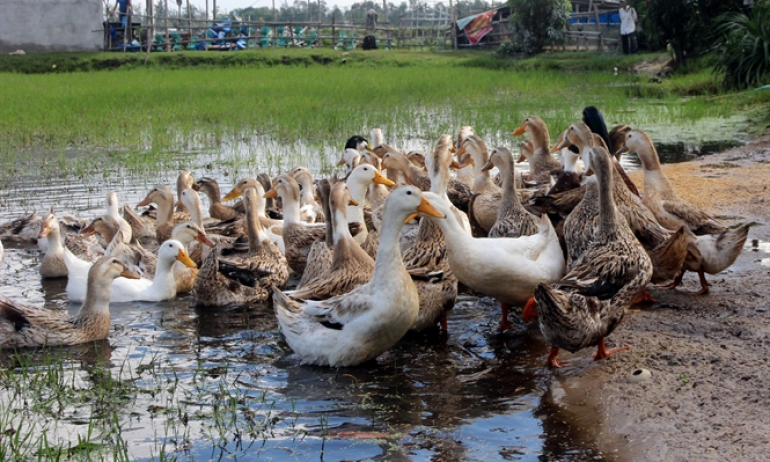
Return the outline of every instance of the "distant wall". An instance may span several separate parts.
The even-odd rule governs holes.
[[[22,49],[26,52],[55,51],[100,51],[103,44],[103,32],[93,32],[101,29],[103,17],[103,0],[0,0],[0,54]]]

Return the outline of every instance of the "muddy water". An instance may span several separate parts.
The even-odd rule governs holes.
[[[594,367],[588,355],[578,356],[574,365],[554,374],[543,367],[548,350],[539,333],[519,323],[512,332],[498,333],[500,309],[494,301],[465,295],[449,317],[449,335],[434,332],[409,336],[371,364],[339,370],[300,366],[281,337],[271,307],[259,306],[222,311],[196,309],[188,295],[165,303],[124,303],[111,305],[113,328],[108,341],[64,349],[66,383],[79,390],[100,389],[106,376],[121,386],[120,398],[96,403],[92,398],[60,402],[55,410],[27,405],[38,397],[39,389],[21,401],[11,390],[0,390],[0,407],[14,409],[13,425],[28,418],[36,435],[46,432],[49,442],[69,447],[80,438],[97,444],[95,451],[106,458],[120,441],[132,460],[155,460],[167,455],[182,460],[481,460],[630,460],[621,444],[608,454],[599,450],[598,435],[609,433],[596,409],[582,396],[588,386],[571,383]],[[137,204],[153,184],[173,185],[177,170],[170,168],[151,171],[107,170],[101,176],[88,173],[77,176],[45,167],[47,155],[32,156],[16,175],[6,176],[0,198],[0,222],[34,210],[41,212],[55,204],[57,210],[88,218],[103,213],[105,192],[115,189],[121,202]],[[34,247],[8,244],[0,273],[0,292],[12,299],[74,312],[78,307],[66,300],[64,281],[41,281],[36,270],[42,256]],[[286,170],[287,166],[271,159],[286,154],[277,150],[274,156],[223,166],[216,161],[229,154],[205,152],[169,155],[163,162],[219,179],[224,193],[240,175]],[[40,351],[2,357],[2,366],[44,374],[52,351]],[[323,170],[335,161],[332,156],[310,157],[313,170]],[[622,160],[629,169],[637,165],[632,157]],[[106,155],[68,151],[67,156]]]

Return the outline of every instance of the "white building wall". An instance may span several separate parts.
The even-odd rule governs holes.
[[[103,44],[102,22],[104,5],[102,0],[0,0],[0,54],[22,49],[26,52],[57,51],[99,51]]]

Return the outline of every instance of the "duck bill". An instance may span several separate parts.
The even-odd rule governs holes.
[[[561,149],[570,147],[572,144],[563,133],[560,136],[558,143],[549,151],[552,153],[558,151]]]
[[[192,268],[197,268],[197,266],[194,261],[192,261],[185,251],[182,249],[180,249],[177,255],[176,259],[182,263],[186,266]]]
[[[210,247],[214,247],[215,243],[204,233],[200,231],[199,231],[195,238],[196,241],[201,243]]]
[[[358,206],[359,204],[358,202],[352,199],[350,199],[348,203],[349,206]]]
[[[149,196],[137,204],[137,207],[142,207],[150,205],[152,202],[151,198]]]
[[[227,201],[235,199],[241,196],[242,194],[237,188],[233,188],[229,193],[222,198],[222,201]]]
[[[379,184],[381,184],[387,186],[395,186],[395,182],[394,182],[383,175],[379,172],[380,171],[375,170],[373,182]]]
[[[454,170],[458,170],[462,168],[463,168],[463,166],[453,159],[450,164],[450,169]]]
[[[491,160],[487,162],[486,162],[482,168],[481,170],[483,171],[487,171],[491,170],[494,166],[494,165]]]
[[[340,166],[345,165],[346,163],[344,159],[342,159],[335,165]]]
[[[522,124],[513,132],[513,135],[516,136],[522,135],[525,131],[525,126],[526,125]]]
[[[140,279],[141,277],[138,273],[134,271],[127,268],[123,268],[125,269],[120,273],[120,276],[129,279]]]
[[[199,183],[195,182],[191,185],[191,189],[192,189],[197,192],[198,191],[200,191],[200,187],[201,187]]]
[[[435,208],[424,196],[422,201],[418,207],[417,206],[417,211],[436,218],[440,218],[442,219],[447,217]]]
[[[373,151],[374,148],[370,145],[372,144],[367,143],[366,148],[367,150],[372,151]]]
[[[413,220],[417,218],[419,214],[417,213],[412,213],[405,219],[404,224],[406,224]]]
[[[39,239],[46,237],[50,232],[51,230],[50,226],[46,223],[42,223],[41,229],[37,237]]]
[[[517,165],[519,163],[523,163],[523,162],[527,161],[527,156],[523,154],[522,153],[516,161]]]
[[[271,189],[265,193],[263,197],[267,199],[270,198],[274,198],[278,196],[277,192],[275,189]]]
[[[461,169],[474,164],[473,158],[471,157],[469,153],[462,153],[464,154],[459,157],[458,158],[458,164],[459,168],[457,169]]]
[[[183,203],[182,201],[177,201],[175,205],[176,208],[186,208]]]
[[[615,157],[617,157],[624,153],[629,151],[630,149],[624,144],[622,147],[617,150],[614,154]]]

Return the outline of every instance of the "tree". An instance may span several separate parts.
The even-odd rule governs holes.
[[[729,88],[744,88],[765,83],[770,79],[770,0],[759,1],[748,13],[739,12],[727,13],[718,17],[716,31],[719,37],[716,47],[719,56],[713,72],[724,75],[724,85]]]
[[[522,51],[529,55],[538,54],[552,39],[559,38],[569,22],[569,13],[572,4],[567,0],[508,0],[508,4],[511,9],[511,23],[513,30],[510,49],[514,51]]]

